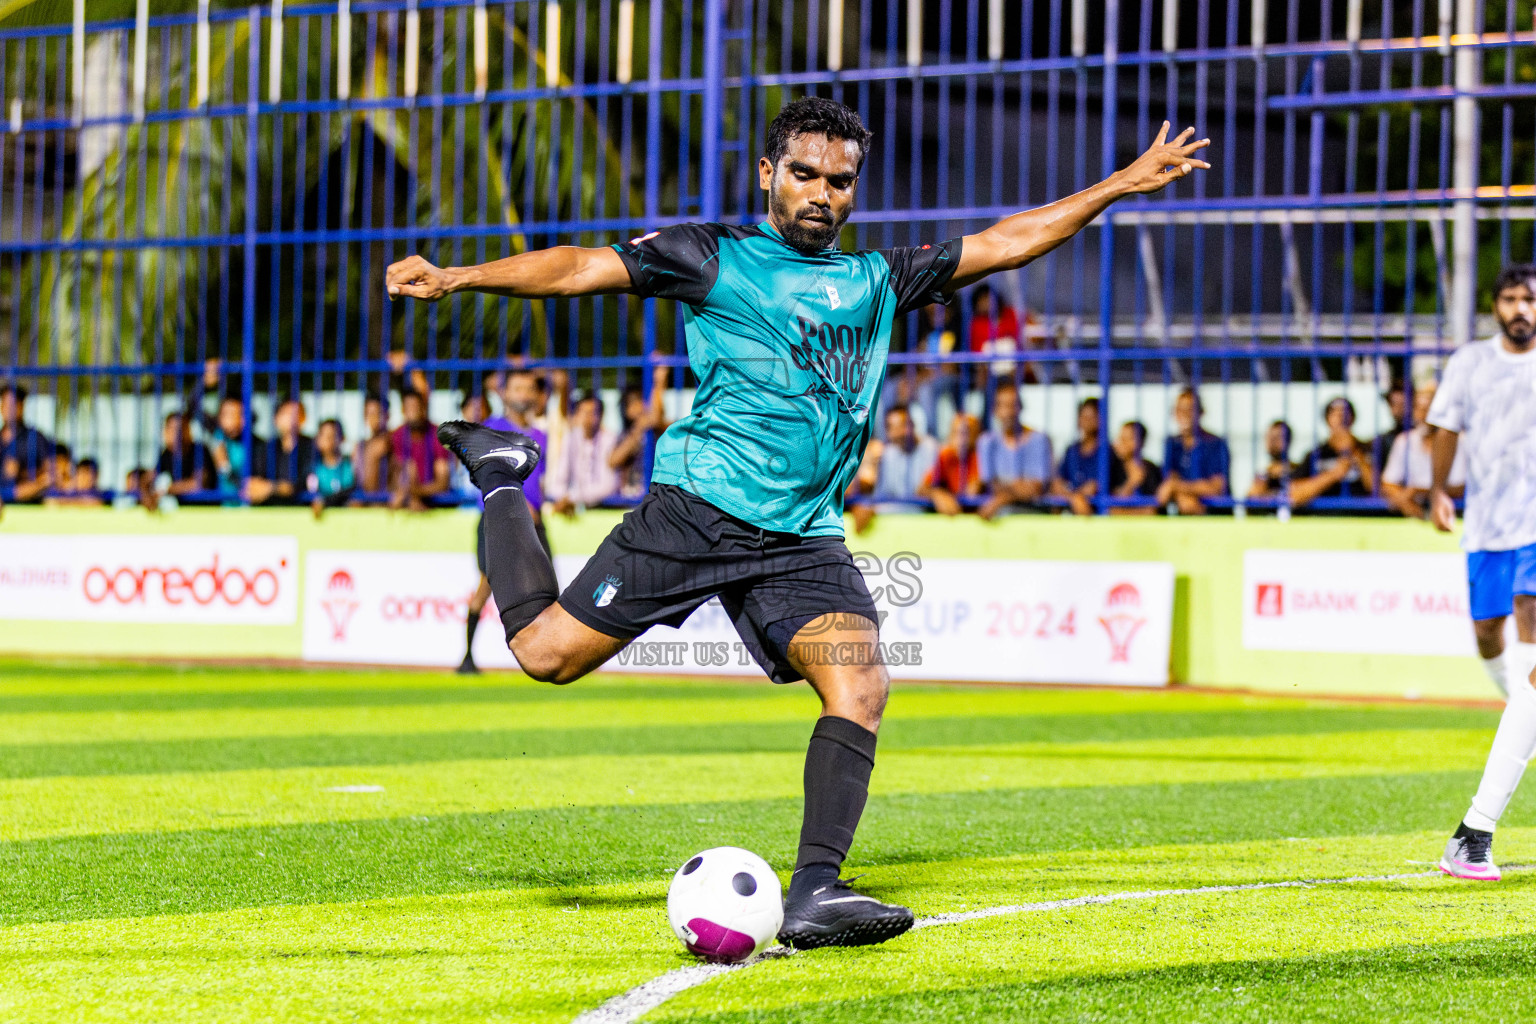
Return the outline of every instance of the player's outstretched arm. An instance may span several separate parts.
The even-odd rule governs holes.
[[[1131,164],[1090,188],[1044,207],[1015,214],[978,233],[964,238],[960,261],[950,288],[960,288],[998,271],[1017,269],[1052,250],[1080,231],[1112,203],[1126,196],[1157,192],[1171,182],[1190,174],[1196,168],[1208,169],[1211,165],[1194,154],[1211,143],[1209,139],[1189,141],[1195,130],[1189,127],[1168,143],[1169,123],[1165,121],[1151,147]]]
[[[476,291],[521,298],[569,297],[630,291],[631,277],[615,249],[558,246],[519,254],[504,259],[475,266],[438,268],[416,254],[387,268],[385,285],[389,296],[435,301],[459,291]]]

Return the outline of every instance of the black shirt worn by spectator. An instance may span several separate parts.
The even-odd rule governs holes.
[[[165,448],[161,450],[154,469],[154,477],[168,476],[174,484],[194,478],[197,482],[197,489],[203,491],[213,491],[217,484],[217,473],[211,454],[205,446],[198,442],[177,449]],[[190,496],[178,496],[178,503],[190,505],[218,504],[218,497],[203,498]]]
[[[1155,497],[1157,491],[1163,481],[1163,474],[1158,465],[1143,459],[1142,464],[1144,471],[1143,479],[1134,492],[1135,496]],[[1128,468],[1123,460],[1115,459],[1120,471],[1118,475],[1119,483],[1117,487],[1128,479]]]
[[[293,494],[284,496],[274,492],[266,504],[291,504],[300,502],[314,463],[314,446],[312,438],[300,434],[292,451],[285,451],[280,439],[255,444],[252,476],[272,481],[274,485],[286,482],[292,485]]]
[[[1343,480],[1320,493],[1318,497],[1368,496],[1369,492],[1361,484],[1360,468],[1355,461],[1359,446],[1346,453],[1334,449],[1330,441],[1325,441],[1306,455],[1303,463],[1307,468],[1307,477],[1318,476],[1330,470],[1342,459],[1350,461],[1348,472]]]
[[[1258,494],[1265,497],[1280,497],[1285,493],[1291,481],[1297,476],[1295,467],[1287,465],[1284,474],[1278,477],[1274,475],[1266,468],[1265,472],[1258,477],[1258,481],[1262,481],[1262,488]],[[1317,453],[1315,452],[1306,457],[1310,460]],[[1354,476],[1358,481],[1358,470]]]

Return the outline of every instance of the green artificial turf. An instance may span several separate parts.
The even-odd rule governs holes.
[[[0,664],[0,986],[0,1020],[11,1021],[562,1021],[690,960],[665,925],[665,885],[676,866],[700,848],[728,844],[756,850],[787,875],[798,837],[800,764],[816,705],[804,688],[696,680],[607,677],[557,689],[498,674],[470,681],[437,673],[8,663]],[[848,867],[870,892],[932,914],[1101,894],[1425,872],[1473,791],[1497,715],[1489,709],[1335,703],[1181,692],[916,686],[893,694],[868,808]],[[798,954],[733,970],[666,1000],[648,1021],[1197,1021],[1517,1019],[1536,1010],[1536,870],[1515,870],[1497,887],[1432,878],[1168,896],[1016,914],[921,930],[879,947]],[[1496,849],[1507,864],[1536,863],[1535,795],[1518,795]]]

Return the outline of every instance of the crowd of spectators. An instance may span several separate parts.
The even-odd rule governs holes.
[[[1100,399],[1091,396],[1077,405],[1077,437],[1056,460],[1049,437],[1022,424],[1019,388],[994,382],[990,430],[968,412],[954,413],[944,445],[916,428],[911,406],[897,401],[884,411],[884,440],[872,441],[846,496],[857,530],[864,531],[878,514],[929,511],[951,516],[971,512],[985,519],[1018,512],[1202,515],[1234,509],[1228,442],[1202,427],[1203,408],[1198,391],[1189,387],[1178,394],[1172,413],[1174,429],[1164,444],[1161,466],[1144,457],[1147,427],[1134,419],[1121,424],[1104,447]],[[1386,397],[1398,426],[1367,442],[1353,434],[1356,412],[1348,398],[1336,397],[1323,408],[1324,440],[1296,461],[1291,456],[1293,429],[1284,419],[1271,423],[1265,435],[1267,460],[1256,474],[1241,505],[1248,512],[1359,513],[1370,506],[1335,499],[1369,499],[1378,494],[1387,512],[1424,519],[1432,480],[1431,446],[1434,429],[1426,421],[1435,388],[1429,384],[1414,391],[1412,421],[1405,415],[1403,387],[1395,384]],[[1465,479],[1460,455],[1450,474],[1450,492],[1459,499]]]
[[[1235,508],[1228,442],[1203,428],[1201,397],[1193,387],[1178,393],[1160,464],[1146,457],[1147,426],[1133,419],[1106,431],[1100,399],[1088,397],[1077,405],[1077,434],[1058,455],[1048,435],[1025,424],[1018,381],[1041,379],[1027,359],[1030,317],[1021,318],[984,289],[974,304],[968,351],[986,359],[892,370],[878,429],[844,497],[859,531],[879,515],[928,511],[985,518],[1032,513],[1144,515],[1221,513]],[[218,360],[208,360],[183,405],[163,416],[158,459],[129,471],[116,494],[103,488],[97,461],[74,454],[25,421],[26,388],[0,382],[0,500],[64,505],[141,504],[153,509],[172,501],[184,505],[309,505],[317,515],[341,505],[379,505],[406,511],[478,503],[479,495],[465,471],[436,438],[429,376],[393,352],[386,386],[366,394],[354,438],[340,418],[327,418],[307,433],[308,411],[297,395],[278,400],[266,434]],[[669,424],[662,400],[671,380],[667,367],[656,368],[647,388],[623,389],[614,430],[599,392],[573,392],[567,371],[513,366],[487,374],[458,397],[460,418],[534,434],[545,450],[538,492],[551,511],[572,517],[588,507],[633,505],[648,489],[654,440]],[[1425,421],[1435,389],[1415,389],[1410,418],[1402,386],[1386,394],[1396,428],[1368,441],[1355,436],[1356,409],[1344,396],[1329,401],[1322,411],[1323,440],[1297,460],[1292,457],[1293,427],[1283,419],[1270,424],[1265,435],[1266,457],[1240,502],[1248,512],[1359,512],[1361,504],[1334,500],[1379,497],[1378,509],[1421,519],[1427,514],[1433,430]],[[959,348],[947,308],[931,306],[916,350],[937,356]],[[962,410],[966,387],[985,387],[989,399],[982,418]],[[942,399],[953,407],[943,443],[923,427],[936,422]],[[1459,459],[1450,480],[1455,494],[1464,479]]]

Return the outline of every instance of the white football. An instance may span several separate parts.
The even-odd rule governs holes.
[[[763,859],[743,848],[721,847],[701,852],[687,861],[674,876],[668,892],[668,916],[673,930],[691,952],[712,962],[737,962],[750,958],[774,940],[783,923],[782,890],[777,876]]]

